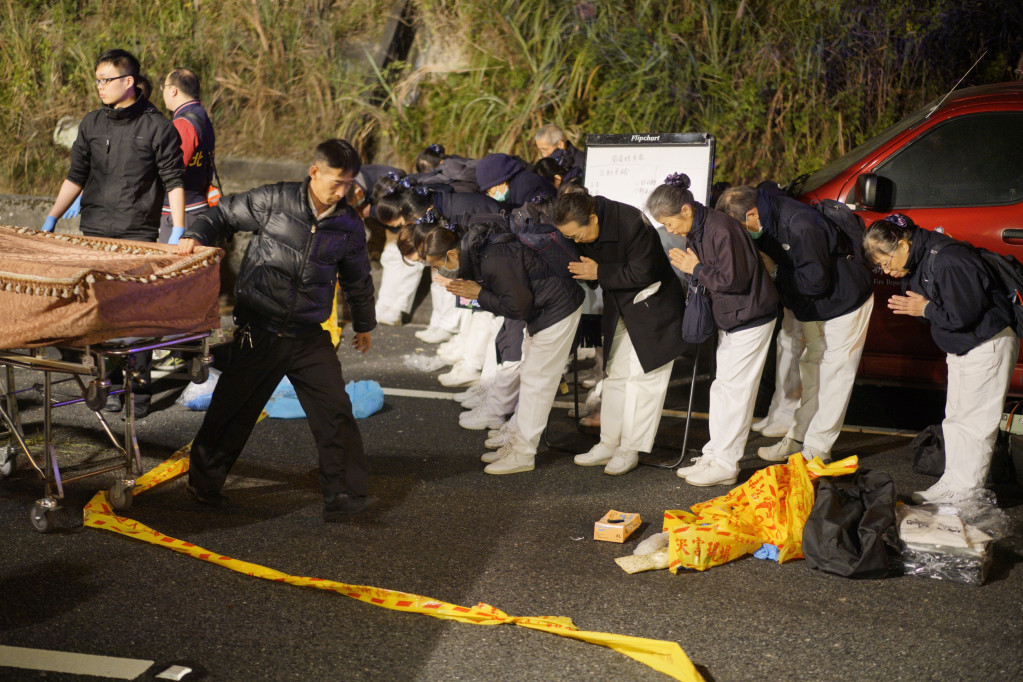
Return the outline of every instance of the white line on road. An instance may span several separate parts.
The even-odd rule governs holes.
[[[450,392],[389,388],[383,388],[383,394],[393,396],[432,399],[454,400],[455,392]],[[843,425],[842,431],[850,433],[857,433],[892,436],[915,437],[917,432],[891,428],[849,425]],[[662,415],[666,417],[680,418],[685,419],[688,412],[680,410],[663,410]],[[564,409],[574,407],[574,402],[555,401],[552,407]],[[704,420],[708,418],[707,413],[693,412],[692,417]]]
[[[111,657],[47,650],[16,647],[0,645],[0,666],[54,672],[99,676],[120,679],[134,679],[144,673],[153,665],[155,661]]]

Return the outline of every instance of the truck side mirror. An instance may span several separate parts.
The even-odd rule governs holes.
[[[859,208],[879,212],[890,211],[895,204],[895,184],[891,179],[868,172],[857,177],[854,193],[855,202]]]

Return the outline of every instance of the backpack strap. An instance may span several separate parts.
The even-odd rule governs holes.
[[[937,254],[944,248],[954,242],[942,240],[930,248],[924,260],[924,267],[921,268],[921,283],[923,286],[928,300],[934,300],[935,296],[934,281],[934,264]],[[905,291],[905,282],[903,288]]]

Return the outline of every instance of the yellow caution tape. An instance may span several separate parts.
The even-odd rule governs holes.
[[[318,578],[293,576],[262,566],[226,556],[165,535],[129,518],[117,516],[109,502],[106,491],[99,491],[84,508],[84,522],[86,526],[110,531],[166,548],[252,576],[303,587],[311,587],[331,591],[371,604],[394,610],[416,613],[478,625],[512,624],[608,647],[678,680],[685,682],[699,682],[703,680],[678,643],[609,633],[579,630],[569,618],[552,616],[534,617],[515,617],[482,602],[472,608],[456,605],[419,595],[381,588],[349,584]],[[188,471],[190,444],[177,451],[166,461],[138,478],[134,492],[135,496]]]

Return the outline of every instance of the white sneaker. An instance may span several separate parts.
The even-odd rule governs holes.
[[[604,468],[604,473],[610,475],[622,475],[636,468],[639,462],[638,451],[619,448],[615,452],[613,456]]]
[[[452,397],[455,401],[461,403],[466,400],[471,396],[482,394],[485,390],[482,384],[479,384],[472,386],[465,390],[454,394]]]
[[[432,344],[441,343],[447,341],[452,337],[451,333],[440,328],[428,327],[426,329],[415,332],[415,337],[424,342]]]
[[[377,314],[376,320],[378,324],[389,326],[393,326],[397,327],[402,326],[402,319],[400,314],[396,317],[387,317]]]
[[[737,481],[738,467],[725,465],[715,458],[701,457],[698,464],[685,476],[686,482],[693,486],[704,487],[720,485],[731,485]]]
[[[957,504],[970,497],[976,492],[975,490],[959,489],[953,488],[948,482],[943,479],[939,479],[939,481],[926,490],[911,493],[911,498],[914,503],[921,504]]]
[[[498,449],[510,442],[513,434],[512,429],[503,427],[489,432],[488,433],[488,437],[484,444],[487,449]]]
[[[775,462],[786,461],[790,455],[801,452],[803,446],[801,442],[786,436],[773,446],[762,447],[758,448],[758,457],[764,460]]]
[[[510,450],[510,438],[509,442],[504,444],[495,450],[483,454],[480,459],[487,464],[495,462],[506,456]]]
[[[466,386],[478,382],[480,378],[480,371],[469,369],[460,363],[456,363],[449,372],[442,374],[437,377],[439,382],[446,387],[451,387]]]
[[[681,478],[685,479],[688,474],[693,472],[701,467],[701,463],[705,456],[701,455],[692,459],[688,465],[680,467],[676,470],[676,474]]]
[[[444,360],[450,364],[454,364],[463,357],[462,346],[457,337],[439,345],[437,349],[437,356]]]
[[[503,457],[487,465],[484,469],[485,473],[498,475],[520,473],[531,471],[534,469],[534,465],[535,455],[527,455],[514,448],[509,444],[507,452]]]
[[[751,424],[751,430],[758,432],[767,437],[782,437],[787,435],[788,431],[789,425],[771,421],[770,414],[766,417]]]
[[[506,421],[503,415],[492,414],[485,406],[481,407],[461,413],[459,416],[459,426],[465,429],[476,431],[501,427]]]
[[[587,452],[575,456],[573,460],[575,464],[582,466],[603,466],[609,463],[616,453],[616,449],[599,441],[598,443]]]
[[[464,409],[475,409],[481,407],[487,400],[487,392],[481,383],[472,386],[469,391],[470,395],[465,399],[459,402]],[[473,389],[479,389],[474,391]]]

